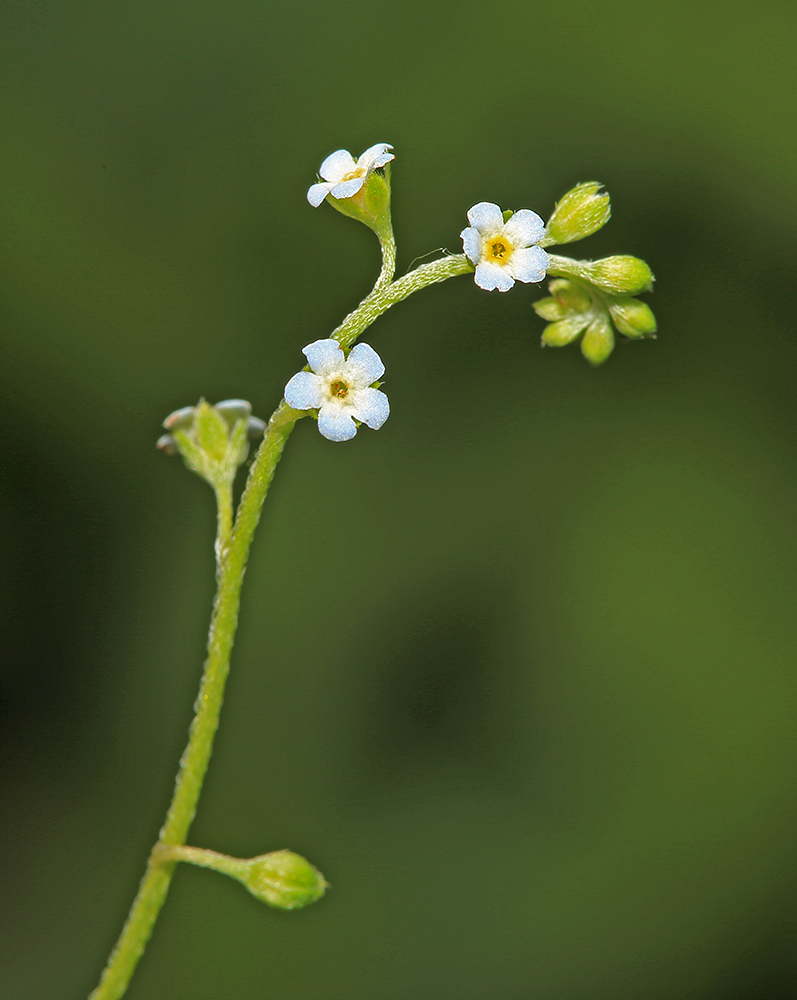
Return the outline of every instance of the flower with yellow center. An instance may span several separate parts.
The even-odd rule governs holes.
[[[371,171],[384,166],[395,157],[390,151],[394,147],[385,143],[379,143],[366,150],[356,161],[348,151],[342,149],[332,153],[322,162],[319,173],[323,181],[312,185],[307,192],[307,198],[312,207],[319,207],[328,194],[337,199],[348,199],[359,192]]]
[[[506,223],[499,205],[482,201],[471,208],[467,214],[470,225],[461,234],[465,254],[475,266],[475,283],[485,290],[509,291],[516,280],[526,283],[543,281],[548,267],[548,254],[536,245],[544,236],[545,226],[541,217],[531,210],[523,209],[512,214]]]
[[[372,385],[384,374],[384,366],[378,354],[367,344],[359,343],[353,347],[346,358],[339,343],[331,338],[316,341],[303,348],[312,372],[300,371],[290,379],[285,389],[285,400],[293,409],[303,410],[318,409],[318,431],[331,441],[344,441],[352,439],[357,433],[356,421],[364,423],[372,429],[378,429],[387,419],[390,411],[387,396]]]

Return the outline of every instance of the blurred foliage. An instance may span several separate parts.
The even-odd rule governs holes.
[[[793,284],[796,220],[792,6],[673,2],[655,6],[411,3],[388,9],[354,4],[30,2],[0,10],[0,308],[5,459],[0,494],[4,820],[2,894],[9,914],[0,995],[29,1000],[88,994],[117,935],[167,803],[199,674],[213,582],[211,494],[153,447],[164,414],[199,398],[244,397],[266,416],[309,341],[325,336],[370,287],[379,265],[372,235],[304,197],[319,162],[331,150],[394,143],[393,193],[400,269],[438,245],[457,251],[467,208],[481,199],[547,214],[573,183],[597,177],[612,195],[613,219],[578,255],[637,254],[654,268],[659,341],[621,344],[602,370],[589,370],[575,351],[540,351],[534,289],[491,296],[465,278],[428,291],[385,315],[367,336],[385,361],[393,416],[381,431],[337,447],[300,423],[279,470],[247,575],[240,637],[218,745],[191,842],[245,857],[288,846],[312,858],[333,885],[325,899],[302,915],[269,913],[226,880],[199,870],[180,871],[129,998],[245,999],[263,996],[472,1000],[689,998],[778,1000],[795,995],[795,588],[797,535]]]

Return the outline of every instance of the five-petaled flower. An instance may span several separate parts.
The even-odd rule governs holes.
[[[285,388],[285,401],[297,410],[318,409],[318,428],[322,435],[333,441],[351,440],[357,433],[356,419],[375,430],[381,427],[390,413],[387,395],[372,386],[384,373],[384,366],[378,354],[367,344],[357,343],[346,357],[339,343],[333,339],[324,339],[313,342],[303,349],[312,372],[300,371],[290,379]]]
[[[371,171],[384,166],[395,157],[390,151],[394,147],[385,143],[379,143],[366,150],[356,161],[348,151],[342,149],[332,153],[322,163],[319,172],[324,181],[312,185],[307,192],[308,201],[314,207],[320,206],[328,194],[337,199],[347,199],[359,192]]]
[[[505,222],[500,206],[487,202],[481,202],[472,207],[467,214],[470,225],[461,234],[465,254],[475,266],[475,283],[485,290],[509,291],[516,280],[526,283],[543,281],[548,267],[548,254],[536,244],[542,239],[545,229],[544,222],[535,212],[525,209],[516,212]]]

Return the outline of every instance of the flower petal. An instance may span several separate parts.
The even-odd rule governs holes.
[[[543,281],[549,264],[548,254],[538,246],[518,249],[514,252],[506,266],[506,270],[517,280],[526,283]]]
[[[348,408],[337,401],[331,401],[320,409],[318,419],[318,429],[323,436],[332,441],[343,441],[350,440],[357,434],[357,428]]]
[[[360,176],[342,182],[335,185],[331,188],[330,194],[337,199],[341,199],[350,198],[362,188],[365,178],[364,176]]]
[[[322,182],[314,184],[310,187],[307,193],[307,201],[314,207],[318,207],[324,201],[332,186],[329,182]]]
[[[393,149],[392,145],[385,143],[379,143],[374,145],[362,153],[357,162],[358,167],[364,167],[368,170],[376,169],[385,165],[395,158],[394,154],[387,152]]]
[[[291,378],[285,387],[284,396],[287,404],[295,409],[302,410],[320,407],[324,401],[323,380],[317,375],[304,371],[300,371]]]
[[[389,401],[385,393],[373,388],[355,389],[351,396],[350,411],[353,416],[375,430],[379,429],[387,419],[390,413]]]
[[[505,225],[504,230],[506,235],[516,248],[527,247],[539,242],[544,233],[545,225],[541,217],[531,210],[521,209],[513,214]]]
[[[343,368],[345,361],[342,349],[336,340],[330,338],[316,341],[305,347],[303,351],[313,372],[319,375],[323,375],[336,368]]]
[[[475,283],[484,290],[498,290],[504,292],[509,290],[513,286],[514,281],[507,269],[492,262],[487,261],[477,265],[475,273]]]
[[[375,350],[365,343],[358,343],[352,348],[346,363],[346,376],[356,388],[364,388],[376,381],[385,373],[385,367],[381,359]]]
[[[482,234],[495,232],[503,227],[503,215],[499,206],[493,203],[485,202],[480,202],[472,207],[467,214],[468,220],[472,226],[476,227]]]
[[[334,152],[325,158],[321,165],[319,172],[320,176],[325,180],[333,183],[337,183],[348,173],[355,169],[356,164],[351,154],[345,148]]]
[[[472,263],[477,264],[481,258],[483,242],[482,237],[478,230],[474,227],[468,227],[462,231],[460,235],[462,239],[464,252],[466,256],[470,259]]]

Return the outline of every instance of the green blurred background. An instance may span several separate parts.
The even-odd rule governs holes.
[[[606,183],[616,215],[573,255],[637,254],[654,267],[659,340],[621,344],[605,367],[591,371],[575,348],[540,352],[534,288],[487,294],[464,277],[425,292],[384,316],[365,338],[384,358],[393,417],[380,432],[335,446],[300,422],[274,482],[247,576],[240,634],[217,749],[190,841],[243,857],[286,846],[306,854],[333,883],[329,896],[303,914],[271,912],[222,875],[181,867],[130,999],[541,1000],[668,998],[779,1000],[797,995],[796,694],[797,461],[793,297],[797,223],[794,46],[797,10],[791,3],[443,3],[367,4],[17,0],[0,11],[0,317],[5,456],[0,494],[4,816],[0,884],[6,914],[0,996],[28,1000],[85,997],[118,933],[167,804],[198,680],[213,583],[211,490],[153,447],[165,414],[198,399],[243,396],[267,417],[310,340],[325,336],[370,287],[379,265],[375,242],[365,228],[304,200],[321,159],[334,149],[394,143],[394,213],[402,269],[437,246],[457,251],[467,208],[481,199],[549,214],[555,199],[580,179]]]

